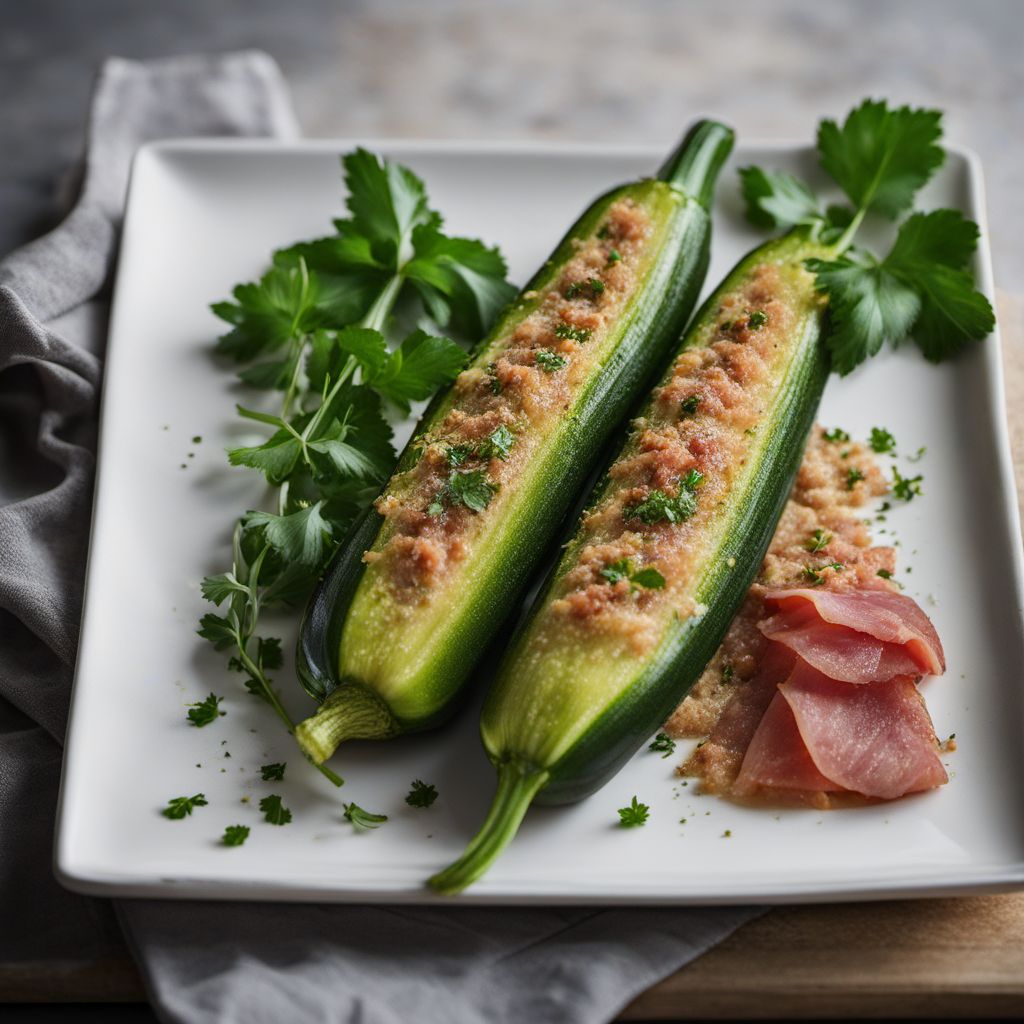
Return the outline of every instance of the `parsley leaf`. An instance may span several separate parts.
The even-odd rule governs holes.
[[[919,312],[909,331],[929,361],[938,362],[963,350],[969,343],[986,337],[994,327],[994,313],[986,297],[976,290],[971,274],[965,269],[976,247],[979,230],[976,224],[963,218],[959,211],[944,209],[926,213],[915,213],[902,224],[892,250],[883,263],[889,272],[915,291],[919,299]]]
[[[247,514],[244,521],[246,528],[261,527],[267,544],[287,562],[293,562],[308,568],[317,568],[323,560],[326,542],[331,532],[331,526],[321,513],[324,502],[319,501],[314,504],[283,516],[260,511],[252,511]]]
[[[755,166],[740,168],[741,189],[746,205],[747,218],[754,225],[765,228],[788,227],[803,224],[811,224],[820,219],[822,215],[819,203],[810,188],[798,178],[785,172],[764,170]]]
[[[662,589],[665,585],[665,579],[659,571],[651,565],[634,572],[630,560],[623,558],[602,568],[599,573],[608,583],[614,584],[622,580],[628,580],[631,584],[631,589],[643,588],[650,589]]]
[[[232,847],[242,845],[246,840],[250,833],[250,827],[242,825],[230,825],[225,828],[221,841],[223,845]]]
[[[863,471],[859,467],[853,466],[848,469],[846,476],[846,486],[847,490],[853,490],[856,483],[865,479]]]
[[[804,548],[811,553],[816,553],[824,549],[831,541],[833,535],[829,532],[817,527],[804,543]]]
[[[887,429],[878,427],[872,427],[869,444],[873,451],[880,454],[890,453],[894,453],[896,449],[896,441],[894,436]]]
[[[418,329],[408,336],[388,357],[379,370],[364,379],[375,390],[393,402],[405,413],[409,412],[410,402],[423,400],[430,397],[438,387],[453,380],[465,365],[466,357],[462,349],[446,338],[432,336]]]
[[[652,490],[643,500],[625,508],[622,515],[627,519],[637,519],[649,525],[664,521],[674,524],[691,518],[697,510],[697,488],[703,481],[703,475],[697,471],[691,470],[686,477],[680,480],[677,495],[673,497],[658,489]]]
[[[515,436],[505,425],[500,425],[486,438],[477,446],[476,455],[483,459],[496,458],[503,461],[507,460],[508,456],[515,441]]]
[[[261,799],[259,803],[259,808],[268,823],[281,826],[292,821],[292,812],[282,804],[282,798],[278,795],[270,795]]]
[[[895,466],[893,470],[894,478],[893,493],[897,498],[907,502],[911,501],[915,495],[919,496],[923,494],[921,485],[923,478],[921,474],[911,477],[904,477]]]
[[[648,747],[649,751],[661,753],[663,759],[667,758],[675,751],[676,745],[674,740],[666,733],[660,731]]]
[[[211,692],[208,696],[201,701],[191,704],[187,713],[187,719],[194,727],[203,727],[215,721],[219,717],[225,716],[226,712],[220,710],[219,706],[223,699]]]
[[[884,101],[865,100],[847,116],[841,127],[831,120],[822,120],[818,132],[818,149],[822,167],[840,186],[856,207],[873,210],[893,219],[912,205],[915,194],[944,162],[944,152],[938,144],[942,132],[940,111],[905,107],[890,109]]]
[[[822,436],[824,440],[833,443],[844,443],[849,441],[850,437],[849,433],[839,427],[824,431]]]
[[[370,813],[353,802],[344,804],[344,817],[358,829],[375,829],[388,820],[386,815]]]
[[[167,806],[161,813],[166,817],[172,820],[179,820],[191,815],[195,807],[207,806],[208,802],[203,794],[199,793],[191,797],[178,797],[170,799]]]
[[[263,781],[283,781],[287,763],[270,763],[260,766],[261,777]]]
[[[423,808],[428,808],[437,800],[438,793],[434,785],[425,783],[418,779],[413,781],[410,791],[405,798],[405,802],[412,807]]]
[[[567,365],[568,359],[558,354],[546,349],[540,349],[535,354],[535,364],[545,372],[550,373],[557,371]]]
[[[427,511],[432,515],[440,514],[444,503],[461,504],[475,512],[481,512],[488,506],[499,486],[487,480],[486,471],[481,469],[464,472],[454,472],[443,489]]]
[[[856,257],[844,256],[832,261],[813,259],[807,261],[807,268],[816,274],[816,288],[829,295],[829,326],[826,341],[832,355],[832,368],[841,375],[845,375],[870,356],[876,355],[885,341],[896,342],[909,332],[920,311],[921,303],[916,292],[866,253]]]
[[[648,805],[638,802],[637,797],[633,796],[631,804],[618,810],[621,827],[635,827],[644,825],[648,819],[650,813]]]

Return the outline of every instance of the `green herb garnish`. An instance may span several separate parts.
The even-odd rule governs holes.
[[[618,809],[621,827],[635,827],[644,825],[649,818],[650,812],[648,805],[638,802],[637,797],[633,796],[631,803],[629,806]]]
[[[804,544],[805,549],[812,553],[816,553],[822,550],[831,542],[833,535],[818,527],[808,538]]]
[[[607,263],[610,265],[617,262],[621,261],[622,257],[618,251],[612,248],[609,253],[607,259]]]
[[[601,569],[599,574],[612,585],[626,579],[631,583],[631,590],[640,587],[650,589],[662,589],[665,585],[665,579],[659,571],[650,565],[634,572],[630,560],[624,558],[610,564]]]
[[[921,485],[923,478],[921,474],[911,477],[904,477],[895,466],[893,472],[894,479],[893,490],[894,496],[906,502],[911,501],[915,495],[919,496],[923,494]]]
[[[225,829],[221,839],[223,845],[231,847],[243,845],[250,833],[250,827],[242,825],[229,825]]]
[[[864,480],[865,476],[863,472],[859,467],[853,466],[848,469],[846,476],[846,490],[852,490],[857,482]]]
[[[502,461],[506,460],[515,441],[515,436],[507,426],[500,425],[483,441],[477,447],[475,453],[481,459],[497,458]]]
[[[263,781],[283,781],[286,768],[286,763],[271,763],[260,766],[261,777]]]
[[[187,713],[187,719],[194,727],[203,727],[213,722],[219,717],[225,716],[226,712],[220,710],[219,706],[223,699],[211,692],[208,696],[201,701],[191,704]]]
[[[265,821],[272,824],[282,826],[292,821],[292,812],[282,804],[282,798],[278,795],[270,795],[261,799],[259,803],[259,810],[263,812]]]
[[[535,357],[535,362],[544,372],[551,373],[556,371],[567,365],[568,359],[556,353],[546,349],[541,349],[536,352]]]
[[[831,430],[824,431],[822,436],[825,441],[836,443],[844,443],[850,441],[850,435],[845,431],[838,427]]]
[[[685,417],[689,417],[695,415],[702,400],[702,396],[697,394],[689,396],[681,402],[681,412]]]
[[[649,745],[647,750],[662,754],[662,759],[668,758],[675,750],[676,746],[675,741],[666,733],[660,731]]]
[[[757,310],[750,314],[748,318],[748,327],[753,330],[759,330],[767,324],[768,320],[768,316],[763,310]]]
[[[915,195],[943,162],[941,112],[905,107],[890,109],[885,102],[866,100],[848,115],[842,125],[827,119],[818,124],[818,155],[822,167],[844,191],[852,205],[824,208],[808,186],[792,175],[749,167],[740,171],[749,220],[764,227],[805,225],[823,241],[834,246],[837,255],[829,260],[811,259],[805,264],[816,276],[816,286],[829,297],[830,330],[826,338],[835,371],[845,375],[888,342],[895,344],[910,335],[928,359],[937,362],[951,357],[990,333],[995,323],[990,303],[975,287],[969,267],[979,234],[978,226],[950,208],[908,215],[899,225],[895,243],[883,259],[851,244],[869,211],[898,222],[912,207]]]
[[[418,779],[413,781],[410,791],[405,798],[405,802],[412,807],[423,808],[428,808],[437,800],[438,793],[434,785],[425,783]]]
[[[692,469],[679,483],[677,495],[673,497],[660,490],[654,489],[641,501],[625,508],[623,514],[626,519],[638,519],[650,526],[663,520],[674,524],[690,518],[695,514],[697,507],[697,489],[704,479],[703,474]]]
[[[878,427],[872,427],[869,444],[873,451],[880,454],[891,453],[895,453],[896,447],[896,441],[894,437],[887,429]]]
[[[803,577],[813,586],[817,586],[822,584],[826,578],[823,574],[824,569],[831,569],[837,572],[841,571],[846,567],[841,563],[834,561],[815,568],[809,566],[805,566],[802,571]]]
[[[160,812],[169,819],[179,820],[191,815],[195,807],[207,806],[208,802],[203,794],[199,793],[191,797],[177,797],[169,800],[167,806]]]
[[[572,340],[580,343],[584,343],[588,341],[592,333],[591,329],[587,328],[579,328],[562,321],[555,327],[554,332],[557,337],[564,340]]]

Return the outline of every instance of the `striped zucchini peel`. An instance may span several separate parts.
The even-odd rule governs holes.
[[[413,603],[396,598],[377,559],[393,533],[377,508],[369,508],[343,543],[308,605],[300,630],[296,662],[300,681],[321,707],[296,728],[296,737],[307,755],[320,764],[345,740],[387,738],[436,726],[452,713],[459,695],[519,602],[610,436],[663,363],[695,305],[707,268],[710,237],[709,209],[717,176],[732,147],[733,132],[717,122],[703,121],[693,127],[654,178],[626,184],[599,197],[572,226],[554,252],[474,351],[468,370],[485,374],[516,329],[555,285],[585,239],[600,238],[612,206],[622,200],[639,208],[648,219],[650,233],[636,265],[634,285],[608,328],[592,340],[593,363],[565,409],[551,422],[514,486],[501,490],[483,510],[463,557],[432,593],[429,588]],[[403,453],[385,495],[411,470],[458,401],[458,382],[433,400]]]

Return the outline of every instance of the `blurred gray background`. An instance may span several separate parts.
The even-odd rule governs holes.
[[[98,63],[108,54],[136,57],[247,47],[262,47],[279,60],[291,82],[304,132],[314,136],[375,135],[514,139],[527,137],[667,143],[698,113],[718,115],[748,136],[810,139],[818,117],[839,116],[865,95],[939,107],[947,111],[947,137],[979,151],[987,174],[997,281],[1014,289],[1024,266],[1019,234],[1024,223],[1024,192],[1020,185],[1024,148],[1024,3],[1006,0],[574,0],[213,0],[0,0],[0,251],[49,226],[58,212],[59,185],[80,153],[90,82]]]

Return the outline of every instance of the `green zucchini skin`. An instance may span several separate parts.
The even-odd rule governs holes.
[[[378,738],[434,727],[454,711],[454,699],[516,604],[611,434],[673,346],[698,297],[709,259],[710,220],[707,208],[713,184],[733,141],[730,130],[704,121],[691,132],[663,170],[669,181],[649,180],[616,188],[597,199],[569,230],[555,251],[475,351],[470,365],[485,365],[491,348],[531,311],[530,293],[546,289],[576,252],[574,241],[596,231],[611,204],[626,196],[651,205],[662,221],[657,253],[610,337],[614,347],[595,369],[522,483],[530,491],[528,507],[520,509],[495,543],[473,556],[481,582],[447,606],[444,627],[432,632],[417,652],[418,664],[398,681],[345,670],[346,630],[358,631],[363,624],[351,616],[367,571],[362,555],[380,535],[384,520],[372,507],[353,528],[311,600],[301,627],[297,656],[298,677],[309,694],[324,704],[317,715],[298,726],[297,738],[316,761],[328,756],[341,739]],[[450,392],[435,397],[400,459],[396,473],[411,466],[417,455],[414,441],[440,423],[450,408]],[[359,719],[347,727],[326,721],[327,715]],[[689,159],[691,166],[681,189],[677,169]]]
[[[480,730],[486,752],[499,773],[498,797],[484,826],[459,861],[429,881],[440,892],[456,892],[480,876],[515,831],[530,803],[561,804],[580,800],[603,786],[660,726],[698,678],[717,649],[761,565],[794,481],[830,368],[823,337],[825,310],[808,280],[798,291],[803,314],[787,340],[792,353],[774,388],[774,398],[761,424],[753,467],[736,480],[701,563],[707,565],[692,593],[704,612],[684,619],[671,615],[650,655],[607,668],[607,693],[592,685],[594,678],[587,650],[568,654],[553,683],[537,675],[545,670],[525,658],[531,643],[531,626],[544,610],[557,581],[575,565],[575,550],[582,542],[575,533],[566,540],[568,548],[517,629],[483,707]],[[737,288],[760,262],[772,261],[800,268],[805,258],[827,254],[800,229],[753,251],[741,260],[699,311],[677,351],[698,343],[709,321],[713,321],[724,294]],[[576,706],[585,706],[590,717],[582,727],[567,718]],[[607,475],[597,486],[589,504],[596,504],[612,485]]]

